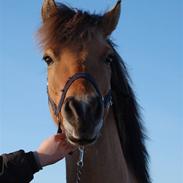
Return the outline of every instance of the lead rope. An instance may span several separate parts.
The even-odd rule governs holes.
[[[84,165],[84,146],[80,147],[79,148],[79,159],[77,163],[77,172],[76,183],[80,183],[82,171],[82,169]]]

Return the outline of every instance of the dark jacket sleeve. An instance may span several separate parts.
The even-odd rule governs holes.
[[[33,152],[30,152],[26,153],[22,150],[16,152],[8,154],[4,154],[0,156],[0,183],[29,183],[33,178],[34,173],[38,172],[41,168],[37,162],[36,157],[35,157]]]

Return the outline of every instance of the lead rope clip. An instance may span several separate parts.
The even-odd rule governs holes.
[[[82,168],[84,164],[84,160],[83,162],[84,158],[84,147],[79,147],[79,159],[77,163],[77,167],[78,166]]]

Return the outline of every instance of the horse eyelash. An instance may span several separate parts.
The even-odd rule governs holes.
[[[42,59],[46,62],[48,66],[52,64],[53,63],[53,59],[49,56],[48,55],[44,55]]]

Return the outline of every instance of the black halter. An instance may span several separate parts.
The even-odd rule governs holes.
[[[61,111],[66,95],[68,90],[74,81],[79,80],[77,79],[83,78],[89,81],[95,89],[99,97],[99,101],[100,99],[102,104],[103,104],[104,108],[108,108],[112,103],[112,93],[110,89],[107,94],[108,95],[102,96],[102,95],[96,83],[94,78],[88,73],[83,72],[79,72],[70,77],[67,81],[62,91],[61,99],[60,100],[58,106],[55,103],[52,99],[49,94],[48,87],[47,85],[48,101],[51,106],[54,113],[58,120],[59,124],[58,129],[58,133],[62,132],[61,131],[60,125],[61,123],[61,119],[59,114]]]

